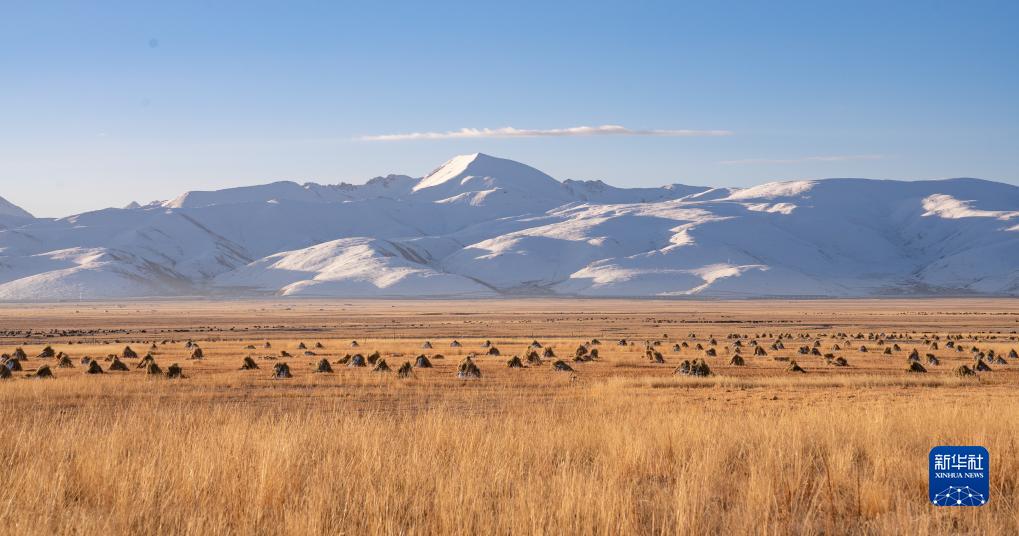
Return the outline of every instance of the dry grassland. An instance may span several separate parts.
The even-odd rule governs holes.
[[[1019,346],[1019,300],[740,302],[515,300],[499,302],[273,301],[25,305],[0,305],[0,353],[23,348],[29,357],[11,379],[0,380],[0,534],[1014,534],[1018,525],[1019,361],[1007,355]],[[991,500],[981,508],[936,508],[927,502],[927,452],[939,444],[983,444],[992,454]],[[122,359],[131,371],[86,375],[80,358],[91,355],[105,370],[128,344],[143,357],[154,343],[153,357],[162,369],[179,362],[186,377],[174,380],[147,375],[135,359]],[[549,347],[576,372],[553,372],[551,361],[521,369],[506,368],[508,358],[525,356],[533,339]],[[383,374],[338,363],[346,354],[378,352],[393,370]],[[959,377],[956,367],[975,364],[973,347],[1006,360],[975,376]],[[673,374],[681,361],[703,358],[714,373],[704,378]],[[422,353],[435,365],[399,379],[395,369]],[[457,379],[457,364],[474,351],[481,379]],[[838,367],[797,349],[814,344],[849,363]],[[575,349],[598,338],[598,359],[576,363]],[[70,356],[75,368],[57,368],[57,358],[37,358],[47,345]],[[907,373],[907,355],[915,347],[929,373]],[[728,334],[740,334],[745,367],[729,365],[736,346]],[[664,365],[647,359],[644,342],[659,341]],[[274,364],[288,362],[294,378],[271,379]],[[204,359],[189,360],[188,339],[203,349]],[[52,368],[53,379],[29,378],[43,364]],[[313,373],[320,359],[329,360],[334,373]],[[254,357],[258,370],[239,370],[244,356]],[[807,373],[789,373],[787,359],[796,360]],[[963,352],[945,346],[958,333]],[[502,355],[486,356],[485,339]],[[753,356],[753,339],[769,354]],[[926,353],[937,355],[940,365],[928,365]],[[709,358],[695,344],[718,350]]]

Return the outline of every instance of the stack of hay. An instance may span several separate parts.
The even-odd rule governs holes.
[[[458,378],[467,379],[476,379],[481,377],[481,372],[480,370],[473,361],[469,355],[458,365],[457,376]]]

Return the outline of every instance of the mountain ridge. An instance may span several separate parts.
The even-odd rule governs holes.
[[[421,179],[398,174],[378,177],[360,185],[283,181],[211,191],[190,191],[168,201],[88,212],[58,219],[9,216],[0,221],[0,300],[57,300],[173,296],[490,297],[532,295],[646,297],[839,297],[956,295],[1019,296],[1019,187],[973,178],[918,181],[843,178],[768,183],[747,188],[714,188],[676,184],[655,188],[618,188],[599,181],[557,180],[535,168],[514,161],[477,153],[452,158]]]

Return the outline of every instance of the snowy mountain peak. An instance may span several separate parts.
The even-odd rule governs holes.
[[[555,188],[561,190],[560,183],[548,175],[530,166],[511,160],[494,157],[481,153],[455,156],[426,176],[412,190],[416,192],[440,186],[455,189],[459,187],[467,187],[467,191],[473,191],[495,187],[510,189],[527,189],[537,187],[541,189]],[[474,187],[470,183],[484,184],[484,187]]]
[[[474,162],[483,156],[488,156],[481,153],[475,153],[464,155],[457,155],[447,161],[427,175],[412,189],[415,191],[443,184],[457,177],[469,175],[468,170]]]
[[[5,216],[9,217],[30,219],[34,218],[30,213],[8,201],[4,198],[0,196],[0,216]]]

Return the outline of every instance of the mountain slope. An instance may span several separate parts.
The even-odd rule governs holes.
[[[235,271],[226,273],[215,281],[218,287],[241,289],[287,296],[324,296],[328,295],[394,297],[401,296],[444,297],[490,296],[495,294],[488,288],[464,276],[442,273],[427,265],[430,252],[413,244],[359,237],[335,240],[299,250],[274,254]]]
[[[0,196],[0,218],[13,219],[33,219],[32,214],[17,206]]]
[[[363,185],[282,182],[210,192],[189,192],[172,201],[91,212],[57,220],[8,215],[0,223],[0,300],[41,300],[196,295],[459,297],[532,295],[762,297],[965,295],[1019,295],[1019,187],[975,179],[910,182],[860,179],[835,179],[770,183],[748,188],[714,188],[674,185],[658,188],[616,188],[597,181],[559,181],[527,165],[481,154],[455,157],[421,179],[398,175],[375,178]]]

